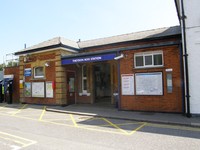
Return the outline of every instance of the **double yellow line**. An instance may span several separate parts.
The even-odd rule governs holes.
[[[144,123],[137,128],[130,132],[128,132],[125,130],[124,130],[117,125],[113,123],[107,119],[106,118],[102,118],[102,120],[103,120],[109,124],[110,125],[119,130],[125,134],[127,135],[131,135],[137,131],[139,130],[147,124],[145,123]]]

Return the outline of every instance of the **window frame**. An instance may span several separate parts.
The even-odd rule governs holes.
[[[136,53],[134,55],[134,68],[148,68],[159,67],[163,67],[164,66],[163,51],[153,51],[155,52],[150,52]],[[161,55],[162,57],[162,64],[160,65],[155,65],[154,62],[154,55]],[[136,66],[136,57],[141,57],[142,55],[143,59],[143,66]],[[145,57],[147,56],[151,56],[152,61],[151,59],[152,64],[148,65],[149,64],[146,65]]]
[[[38,67],[34,67],[34,78],[36,79],[40,78],[44,78],[45,77],[45,73],[44,68],[43,66],[36,66]],[[43,72],[43,75],[39,75],[41,76],[38,75],[37,77],[36,73],[36,69],[39,69],[37,68],[42,68]]]
[[[87,66],[85,65],[83,65],[82,68],[82,91],[83,93],[87,93]],[[86,70],[86,74],[84,77],[84,67]],[[85,85],[86,83],[86,89],[84,89]],[[85,80],[86,82],[84,82]]]

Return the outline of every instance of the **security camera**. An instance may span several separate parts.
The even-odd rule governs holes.
[[[124,54],[122,54],[118,56],[113,59],[118,60],[124,57]]]
[[[50,66],[48,61],[47,63],[46,61],[45,66],[48,67]]]

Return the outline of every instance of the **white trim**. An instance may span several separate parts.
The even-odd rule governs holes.
[[[35,79],[44,78],[45,76],[46,75],[40,76],[36,76],[35,73],[36,73],[35,69],[39,68],[43,68],[43,75],[45,72],[44,71],[44,67],[42,66],[36,66],[38,67],[34,67],[34,77]]]
[[[138,53],[134,54],[134,68],[147,68],[160,67],[164,66],[163,51],[150,51],[152,52],[148,52]],[[162,56],[162,65],[154,65],[154,57],[153,56],[158,54],[161,54]],[[136,66],[136,57],[139,57],[137,56],[142,56],[143,58],[143,66]],[[146,65],[145,62],[145,56],[152,56],[152,64],[150,65]]]
[[[18,56],[24,56],[30,54],[35,54],[47,52],[51,51],[60,50],[65,50],[69,52],[78,53],[78,51],[73,50],[61,47],[56,47],[58,48],[54,48],[45,50],[38,51],[36,52],[29,52],[29,50],[23,49],[25,50],[22,51],[17,51],[20,52],[26,51],[25,52],[27,51],[27,53],[23,54],[19,54]],[[30,51],[33,50],[31,49],[30,49]]]
[[[81,90],[82,88],[82,93],[87,93],[87,88],[85,91],[84,88],[84,80],[86,80],[86,85],[87,83],[87,67],[88,66],[84,65],[82,67],[82,86]],[[85,66],[86,68],[86,77],[83,76],[83,72],[84,74],[83,69]]]

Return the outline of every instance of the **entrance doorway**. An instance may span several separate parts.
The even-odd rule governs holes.
[[[70,105],[71,104],[75,104],[75,72],[67,72],[67,99],[68,103],[66,103]]]
[[[94,71],[94,102],[96,103],[100,103],[111,104],[111,85],[110,68],[110,64],[106,63],[102,63],[100,64],[96,64],[93,69]]]

